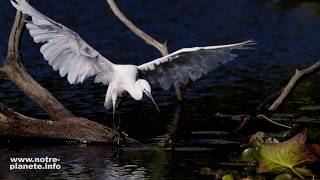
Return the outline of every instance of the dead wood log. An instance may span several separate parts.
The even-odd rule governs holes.
[[[89,120],[85,118],[76,117],[70,118],[66,118],[62,120],[58,121],[36,119],[36,118],[27,117],[11,110],[2,104],[0,104],[0,135],[4,137],[11,137],[34,138],[44,138],[57,139],[65,141],[73,141],[75,140],[84,143],[88,143],[92,142],[99,143],[116,143],[118,139],[117,133],[112,129],[98,123]],[[128,137],[126,140],[127,143],[137,143],[137,141]]]

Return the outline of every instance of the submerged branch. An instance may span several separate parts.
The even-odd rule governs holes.
[[[320,60],[319,60],[311,66],[305,69],[301,70],[296,69],[294,76],[293,75],[289,82],[285,87],[278,98],[274,101],[272,105],[267,109],[270,111],[275,111],[283,102],[291,92],[299,80],[304,77],[311,74],[318,72],[320,69]]]

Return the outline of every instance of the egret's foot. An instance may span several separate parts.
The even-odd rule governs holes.
[[[127,142],[126,141],[127,136],[128,138],[128,133],[127,135],[124,131],[120,131],[118,132],[119,134],[117,142],[117,145],[120,146],[125,146]]]
[[[110,138],[112,139],[116,139],[116,141],[115,141],[118,147],[119,146],[124,146],[126,143],[126,139],[128,136],[128,134],[123,131],[118,131],[118,129],[114,129],[114,133],[112,137]]]

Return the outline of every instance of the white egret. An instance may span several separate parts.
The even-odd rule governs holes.
[[[239,43],[233,44],[215,46],[197,47],[180,49],[168,55],[138,66],[134,65],[129,65],[114,64],[103,56],[84,41],[78,34],[61,24],[56,22],[39,12],[24,0],[11,0],[12,5],[19,11],[32,17],[32,21],[27,21],[26,26],[35,43],[44,43],[40,50],[44,57],[53,68],[54,70],[59,71],[61,77],[66,76],[70,84],[83,83],[89,76],[95,76],[94,82],[109,85],[106,94],[104,106],[108,109],[112,107],[114,114],[118,96],[125,92],[129,93],[132,98],[136,100],[141,100],[144,92],[150,98],[159,110],[152,96],[150,83],[154,85],[158,84],[165,90],[169,89],[174,83],[185,84],[190,80],[195,81],[215,68],[234,59],[236,55],[230,52],[235,49],[248,49],[250,45],[256,44],[251,40]]]

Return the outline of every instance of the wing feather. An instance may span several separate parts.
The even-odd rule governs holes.
[[[207,73],[223,64],[233,60],[237,55],[230,52],[235,49],[250,49],[250,46],[256,44],[253,40],[249,40],[244,42],[240,43],[226,45],[214,46],[201,47],[187,48],[181,49],[172,53],[168,55],[138,66],[138,69],[142,77],[148,79],[150,83],[155,84],[160,84],[161,87],[166,90],[170,88],[174,83],[183,84],[188,83],[190,79],[194,81],[200,78]]]
[[[113,73],[114,64],[105,58],[90,46],[77,34],[71,30],[59,23],[58,23],[47,17],[35,9],[24,0],[11,0],[11,4],[18,10],[25,14],[31,16],[32,21],[27,21],[26,26],[35,43],[45,43],[41,46],[40,51],[48,62],[52,66],[55,71],[59,71],[60,76],[64,77],[68,74],[67,78],[70,84],[81,83],[89,77],[94,76],[99,77],[101,83],[108,84],[111,80]]]

